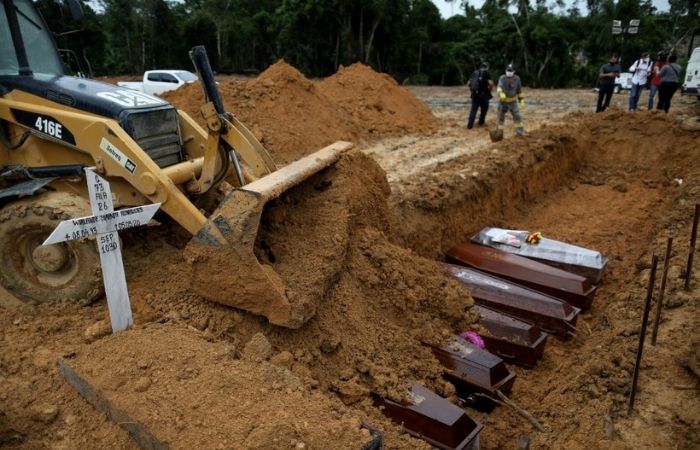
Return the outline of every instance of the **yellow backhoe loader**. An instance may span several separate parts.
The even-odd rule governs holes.
[[[192,255],[205,255],[235,269],[225,291],[209,284],[205,273],[192,273],[193,284],[206,298],[265,316],[274,324],[296,328],[309,318],[296,313],[285,292],[284,282],[269,265],[260,264],[254,253],[254,245],[264,204],[334,163],[351,144],[340,141],[278,170],[267,151],[234,115],[225,111],[203,47],[195,47],[190,54],[208,100],[201,108],[208,130],[201,129],[188,115],[157,97],[88,79],[65,76],[55,43],[44,21],[30,0],[0,0],[0,283],[17,297],[40,302],[61,299],[89,303],[101,295],[101,278],[95,242],[88,240],[40,246],[60,220],[91,215],[83,169],[92,166],[111,183],[115,208],[161,202],[163,211],[194,237],[187,246]],[[216,188],[224,180],[235,187],[208,217],[192,202]],[[68,1],[75,19],[82,15],[77,0]]]

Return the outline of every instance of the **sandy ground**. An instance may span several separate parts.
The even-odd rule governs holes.
[[[428,139],[416,135],[386,140],[368,147],[366,151],[377,159],[386,172],[389,179],[399,190],[400,180],[410,178],[413,174],[427,171],[435,164],[464,156],[472,155],[491,147],[488,130],[497,127],[497,102],[492,98],[484,128],[476,126],[471,131],[466,128],[471,102],[466,87],[410,87],[411,91],[431,108],[435,116],[441,120],[442,126],[436,135]],[[526,108],[522,111],[525,130],[530,131],[546,126],[566,123],[565,118],[571,111],[595,111],[597,95],[593,90],[576,89],[562,90],[524,89]],[[625,108],[628,101],[628,91],[622,91],[612,97],[611,107]],[[506,136],[513,135],[512,117],[507,115],[505,126]],[[683,99],[683,105],[693,104],[689,99]],[[642,99],[647,99],[645,91]]]
[[[692,150],[693,134],[684,135],[682,143],[692,149],[665,165],[659,153],[672,151],[672,146],[635,153],[636,145],[643,149],[654,139],[628,121],[625,137],[616,137],[615,127],[603,122],[597,124],[599,135],[575,141],[580,132],[558,145],[578,147],[569,157],[576,162],[559,167],[554,159],[545,159],[559,175],[549,179],[544,168],[541,182],[523,178],[522,183],[538,186],[523,192],[499,193],[497,185],[485,184],[484,192],[496,192],[500,197],[489,200],[489,210],[498,210],[500,201],[508,201],[508,207],[486,217],[469,198],[452,198],[460,192],[455,180],[445,181],[446,167],[479,180],[500,180],[508,175],[508,166],[497,162],[509,160],[518,148],[509,118],[506,125],[506,145],[496,146],[490,142],[486,128],[466,130],[467,97],[465,88],[415,87],[410,89],[432,109],[441,126],[430,136],[408,135],[386,139],[362,148],[385,169],[391,190],[390,201],[400,218],[412,211],[450,222],[449,208],[421,204],[415,199],[441,188],[459,208],[463,226],[447,223],[441,237],[437,243],[422,247],[419,242],[428,239],[428,232],[420,229],[405,237],[405,245],[422,254],[439,259],[439,251],[482,226],[497,225],[543,230],[549,236],[602,250],[612,261],[592,310],[583,316],[579,339],[565,342],[549,339],[544,360],[533,370],[514,369],[518,375],[512,398],[550,428],[550,433],[539,433],[513,411],[503,406],[488,415],[466,408],[469,414],[487,424],[481,438],[482,448],[514,448],[519,437],[526,434],[538,448],[698,448],[700,423],[697,376],[690,371],[697,332],[698,278],[689,294],[680,289],[692,206],[700,200],[698,149]],[[83,346],[93,327],[105,316],[104,302],[84,309],[69,305],[24,305],[5,292],[0,292],[0,343],[8,350],[0,358],[0,445],[15,448],[137,448],[125,432],[89,406],[63,382],[54,367],[55,358]],[[662,252],[669,233],[677,238],[658,346],[647,346],[635,414],[626,415],[631,368],[635,351],[651,251]],[[545,131],[551,129],[555,135],[577,121],[581,111],[593,111],[597,95],[587,90],[526,90],[525,128],[536,141],[526,141],[529,149],[552,138]],[[694,100],[675,98],[680,128],[695,129]],[[148,248],[126,248],[128,277],[136,277]],[[610,145],[624,147],[624,154],[596,152],[601,158],[587,158],[585,154]],[[613,97],[613,106],[624,107],[628,96],[624,93]],[[662,125],[647,112],[644,121],[658,131]],[[486,127],[495,124],[495,109],[490,109]],[[684,186],[673,185],[673,179],[685,179]],[[606,113],[613,122],[621,111]],[[184,322],[197,328],[196,317]],[[644,136],[638,143],[634,133]]]

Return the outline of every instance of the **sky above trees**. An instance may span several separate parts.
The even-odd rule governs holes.
[[[637,58],[642,51],[677,50],[682,58],[686,49],[679,49],[694,30],[700,34],[700,0],[670,0],[672,7],[668,12],[656,10],[652,0],[587,0],[579,9],[548,5],[554,0],[482,0],[481,6],[454,4],[462,13],[446,19],[432,0],[86,0],[84,31],[57,39],[59,46],[73,50],[94,75],[139,74],[148,69],[193,69],[187,53],[194,45],[206,45],[214,71],[221,73],[259,73],[281,58],[310,77],[324,77],[333,74],[341,66],[361,62],[392,76],[401,83],[428,84],[464,84],[480,61],[488,61],[497,72],[510,63],[516,64],[519,75],[528,86],[539,87],[593,86],[599,67],[613,54],[622,55],[624,64]],[[78,27],[69,23],[68,16],[55,0],[38,0],[52,30],[59,32]],[[613,35],[611,28],[613,18],[628,23],[631,18],[642,22],[637,35]]]
[[[431,0],[438,8],[443,18],[446,19],[458,14],[464,14],[464,10],[462,9],[460,0],[454,0],[450,1],[444,0]],[[668,0],[653,0],[653,5],[660,11],[668,12],[670,8]],[[565,2],[567,5],[564,9],[568,8],[570,5],[577,4],[582,11],[586,11],[586,3],[582,0],[574,1],[570,0]],[[471,6],[478,8],[484,5],[484,0],[469,0],[467,3]]]

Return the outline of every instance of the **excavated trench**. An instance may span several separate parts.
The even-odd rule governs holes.
[[[521,141],[507,143],[482,160],[481,156],[460,158],[438,164],[431,173],[431,179],[440,181],[436,184],[413,179],[408,185],[415,189],[407,191],[404,184],[404,198],[393,199],[403,241],[409,248],[426,257],[438,257],[469,233],[478,230],[485,224],[495,224],[504,221],[515,212],[526,208],[532,202],[567,183],[584,162],[586,151],[583,139],[575,134],[568,133],[560,136],[553,134],[528,140],[525,149]]]
[[[536,131],[527,140],[514,140],[492,150],[495,157],[468,157],[438,164],[421,179],[395,180],[403,195],[392,199],[399,218],[399,231],[404,243],[418,253],[442,260],[442,254],[454,245],[464,241],[485,226],[541,231],[548,237],[601,251],[610,261],[591,309],[580,316],[576,339],[563,342],[549,338],[542,361],[533,369],[512,368],[518,375],[511,398],[553,430],[549,433],[539,433],[505,405],[486,415],[468,408],[469,414],[487,424],[481,436],[482,448],[512,447],[521,435],[528,435],[537,448],[599,448],[617,445],[690,448],[698,444],[698,434],[687,427],[698,422],[700,407],[697,397],[667,386],[692,386],[696,381],[683,364],[695,347],[685,334],[697,327],[697,301],[687,301],[698,292],[683,293],[681,275],[694,205],[700,201],[700,160],[697,148],[697,132],[682,131],[675,122],[655,113],[632,117],[615,112],[599,117],[574,118],[574,125]],[[677,244],[670,263],[666,310],[660,336],[665,343],[647,350],[641,400],[633,417],[625,414],[651,252],[663,253],[667,236],[675,236]],[[676,399],[682,407],[673,408],[665,397]]]

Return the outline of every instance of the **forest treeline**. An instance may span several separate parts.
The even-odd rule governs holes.
[[[551,5],[542,0],[487,0],[480,9],[463,2],[458,5],[464,13],[444,20],[431,0],[95,0],[83,2],[85,14],[82,31],[56,38],[59,47],[72,50],[86,72],[94,76],[132,74],[155,68],[191,69],[187,51],[194,45],[205,44],[215,71],[222,73],[257,73],[282,57],[309,77],[323,77],[334,73],[339,66],[361,61],[404,82],[419,84],[463,84],[480,61],[488,61],[497,73],[507,63],[513,62],[526,85],[538,87],[559,87],[594,84],[598,67],[613,53],[622,54],[624,66],[644,51],[669,50],[700,32],[700,0],[670,0],[670,12],[657,12],[651,0],[586,0],[584,11],[563,0]],[[39,0],[38,4],[51,29],[57,33],[75,28],[61,2]],[[626,25],[632,18],[641,20],[638,34],[612,35],[612,22],[615,18]]]

